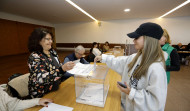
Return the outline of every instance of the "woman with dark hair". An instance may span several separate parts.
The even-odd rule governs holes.
[[[51,91],[57,90],[59,87],[60,82],[61,84],[61,78],[65,72],[66,71],[71,69],[74,67],[74,63],[72,62],[68,62],[63,65],[60,62],[57,54],[55,50],[54,51],[52,47],[53,39],[53,35],[48,29],[42,28],[36,28],[31,34],[29,38],[28,44],[28,48],[31,53],[28,60],[29,72],[30,72],[29,81],[29,86],[28,84],[29,89],[29,93],[32,98],[42,97],[45,94]]]
[[[97,42],[93,42],[93,46],[90,50],[90,52],[94,54],[96,56],[102,55],[101,54],[101,52],[98,48],[98,43]]]
[[[106,41],[104,46],[103,44],[103,52],[107,52],[109,49],[109,42],[107,41]]]
[[[92,47],[90,50],[90,53],[87,57],[87,61],[90,62],[94,62],[94,58],[97,56],[101,55],[101,52],[98,48],[98,43],[97,42],[93,42]]]

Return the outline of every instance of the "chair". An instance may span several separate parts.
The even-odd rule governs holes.
[[[87,57],[87,61],[90,62],[94,62],[95,55],[92,53],[90,53]]]
[[[19,98],[25,98],[29,95],[28,86],[29,77],[30,73],[28,73],[17,77],[13,79],[8,82],[8,87],[9,85],[11,89],[12,88],[16,91],[14,92],[19,94],[17,95],[13,95],[11,96],[15,96]]]

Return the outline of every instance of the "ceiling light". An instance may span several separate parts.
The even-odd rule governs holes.
[[[190,0],[188,0],[186,1],[175,8],[173,9],[161,16],[158,18],[161,18],[169,14],[182,7],[189,3],[190,3]]]
[[[85,14],[89,17],[94,20],[98,23],[99,21],[93,17],[81,8],[73,2],[70,0],[64,0],[66,1],[79,10]]]
[[[129,9],[124,9],[125,12],[129,12],[131,10]]]

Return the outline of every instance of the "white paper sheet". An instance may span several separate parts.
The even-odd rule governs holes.
[[[48,103],[48,107],[44,107],[38,111],[72,111],[73,109],[73,108],[61,105],[60,105],[53,103]]]
[[[74,68],[68,71],[70,73],[75,75],[88,76],[89,76],[90,72],[94,70],[95,70],[96,67],[92,64],[87,64],[77,63],[74,67]]]
[[[81,94],[80,99],[88,101],[99,102],[103,102],[103,85],[101,84],[89,83],[87,87],[86,85],[86,88],[82,95]]]
[[[72,61],[76,64],[80,62],[80,59],[74,61]]]

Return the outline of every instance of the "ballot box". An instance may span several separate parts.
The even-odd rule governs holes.
[[[95,69],[93,71],[92,70],[88,76],[75,75],[74,77],[75,79],[75,84],[76,102],[79,103],[86,104],[100,107],[104,107],[104,105],[106,101],[107,96],[109,88],[109,75],[107,73],[109,68],[105,65],[97,65]]]
[[[113,50],[114,54],[115,57],[120,56],[122,49],[121,51],[121,46],[114,46]]]

